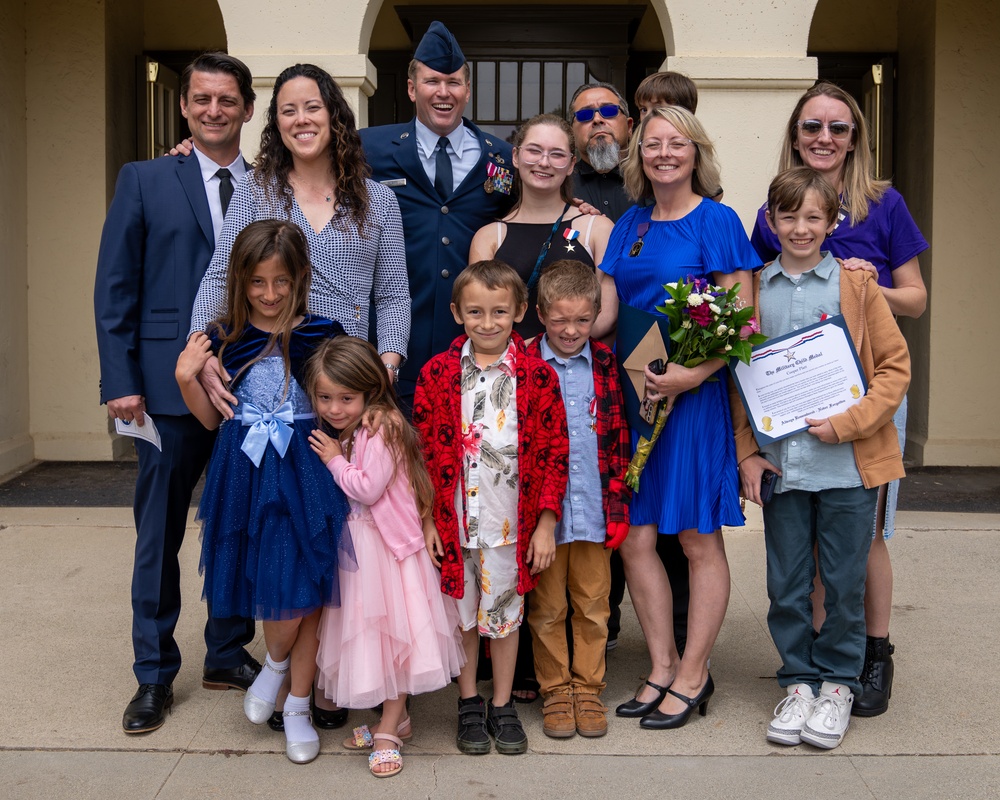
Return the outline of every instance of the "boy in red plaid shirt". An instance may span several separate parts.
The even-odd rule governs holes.
[[[558,374],[570,432],[569,476],[561,523],[556,530],[556,556],[532,593],[528,622],[532,635],[535,669],[543,699],[544,731],[550,737],[603,736],[607,731],[606,709],[599,698],[605,684],[605,651],[608,633],[611,550],[618,547],[627,535],[629,523],[628,502],[631,494],[622,479],[632,457],[615,357],[609,348],[588,336],[600,310],[601,290],[593,270],[577,260],[553,262],[540,277],[538,291],[538,314],[547,331],[530,344],[527,352],[547,362]],[[572,608],[572,660],[566,634],[567,591]]]

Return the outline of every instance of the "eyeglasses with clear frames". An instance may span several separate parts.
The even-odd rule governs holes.
[[[544,151],[537,147],[528,145],[517,148],[520,159],[525,165],[533,166],[539,163],[546,157],[550,166],[559,169],[566,167],[569,163],[571,159],[571,154],[561,150],[551,151]]]
[[[796,124],[801,135],[811,138],[818,137],[825,128],[832,139],[844,139],[850,136],[855,126],[853,123],[842,121],[832,121],[827,123],[814,119],[809,119],[805,120],[799,120]]]
[[[688,139],[675,139],[664,142],[656,139],[640,141],[639,146],[640,151],[643,156],[648,158],[652,158],[661,154],[665,148],[668,155],[679,156],[683,154],[689,146],[693,144],[692,140]]]

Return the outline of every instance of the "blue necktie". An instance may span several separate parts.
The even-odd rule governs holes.
[[[453,191],[453,173],[451,160],[447,152],[448,139],[440,136],[436,152],[436,175],[434,184],[436,190],[444,201],[447,199]]]

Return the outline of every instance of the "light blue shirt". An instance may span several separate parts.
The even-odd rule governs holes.
[[[540,341],[540,352],[543,359],[553,367],[558,376],[566,412],[570,446],[567,490],[563,504],[562,517],[555,530],[556,546],[575,541],[604,543],[606,539],[606,524],[603,507],[603,495],[598,457],[598,439],[596,429],[596,400],[591,351],[589,341],[579,354],[569,359],[564,359],[554,353],[548,344],[547,336],[543,335]]]
[[[482,152],[479,139],[461,122],[458,127],[446,136],[449,143],[448,151],[452,164],[454,185],[452,190],[458,187],[479,161]],[[434,183],[436,176],[436,150],[440,136],[416,119],[416,134],[418,145],[418,154],[430,181]]]
[[[760,281],[760,314],[762,333],[769,338],[786,334],[840,314],[840,282],[841,268],[829,252],[823,251],[820,263],[812,269],[797,276],[790,276],[781,265],[781,256],[762,270]],[[761,447],[760,453],[782,470],[782,476],[776,479],[775,492],[796,490],[811,491],[838,488],[851,488],[863,485],[856,463],[852,443],[827,444],[805,431]]]

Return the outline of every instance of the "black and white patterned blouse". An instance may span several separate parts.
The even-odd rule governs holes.
[[[290,220],[302,228],[308,241],[313,273],[308,305],[310,312],[338,321],[349,335],[368,339],[369,299],[374,297],[377,325],[377,347],[380,353],[393,352],[405,356],[410,331],[411,309],[402,226],[398,204],[392,190],[368,179],[369,209],[363,237],[352,220],[330,220],[320,233],[316,233],[293,198]],[[227,274],[231,250],[236,237],[251,222],[269,219],[289,219],[282,199],[267,197],[249,173],[237,188],[229,206],[214,255],[200,285],[193,307],[190,333],[203,330],[225,310]]]

